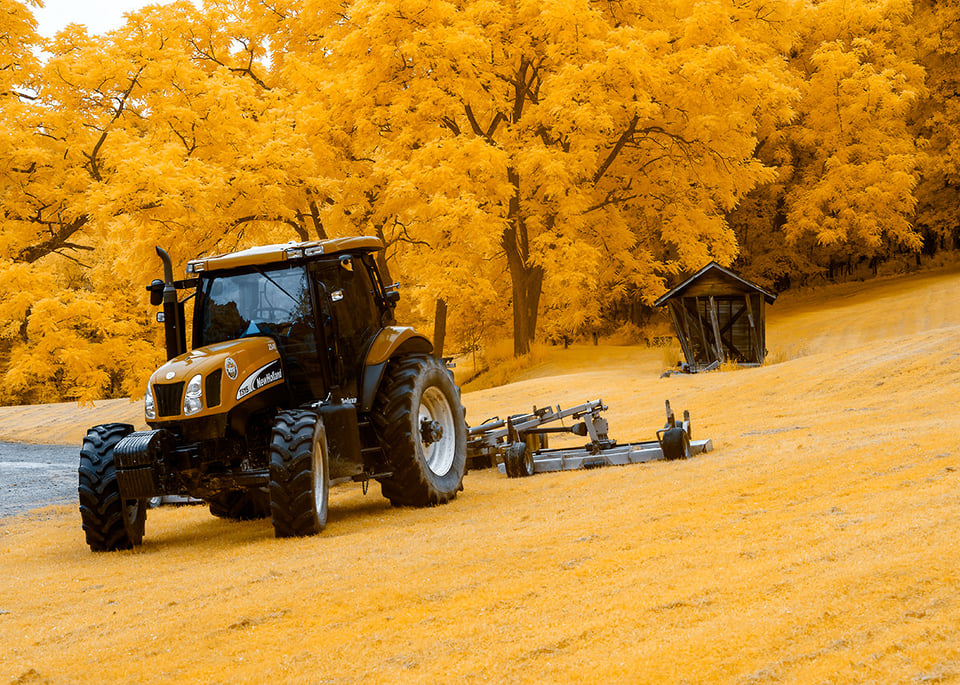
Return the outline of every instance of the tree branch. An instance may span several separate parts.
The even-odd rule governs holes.
[[[592,179],[593,184],[596,185],[616,159],[626,144],[633,136],[636,131],[636,128],[639,121],[639,115],[635,114],[625,131],[621,135]]]
[[[257,221],[272,222],[285,224],[293,228],[297,234],[303,241],[307,241],[309,237],[306,233],[304,227],[291,219],[277,216],[253,215],[248,215],[234,220],[231,227],[238,228],[244,224]]]
[[[129,85],[125,91],[121,94],[115,111],[109,122],[104,128],[101,135],[90,154],[83,153],[88,160],[88,167],[94,179],[101,182],[103,179],[100,173],[97,159],[100,150],[105,142],[111,126],[121,117],[126,108],[126,104],[139,81],[139,78],[146,66],[142,65],[131,80]]]
[[[30,264],[51,253],[63,249],[86,250],[92,250],[92,247],[82,246],[69,242],[70,238],[88,222],[88,217],[84,215],[66,224],[60,224],[60,229],[52,232],[51,237],[41,243],[23,248],[12,261]]]
[[[440,120],[442,125],[448,129],[456,136],[461,136],[461,130],[452,117],[446,116],[442,116]]]

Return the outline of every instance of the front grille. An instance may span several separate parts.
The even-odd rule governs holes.
[[[154,384],[154,394],[157,412],[158,417],[163,417],[176,416],[181,413],[184,382],[179,382],[170,384]]]
[[[208,407],[215,407],[220,405],[221,401],[220,393],[221,389],[222,369],[217,369],[206,377],[205,384],[206,402]]]

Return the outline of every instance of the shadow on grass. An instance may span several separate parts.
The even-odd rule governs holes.
[[[210,514],[206,504],[168,506],[161,510],[151,510],[148,514],[144,539],[141,552],[146,553],[178,547],[195,547],[212,544],[241,546],[262,540],[275,538],[273,526],[270,517],[252,520],[236,520],[216,517]],[[394,508],[377,492],[369,491],[365,497],[357,487],[355,493],[332,490],[326,527],[317,537],[340,537],[351,534],[361,527],[383,525],[385,517],[398,519],[394,523],[398,523],[404,509]],[[151,517],[154,521],[161,512],[165,519],[161,525],[151,530]]]

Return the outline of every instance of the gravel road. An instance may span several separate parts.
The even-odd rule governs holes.
[[[25,512],[35,508],[52,504],[68,504],[77,502],[77,471],[79,460],[79,447],[56,445],[34,445],[0,442],[0,518]]]

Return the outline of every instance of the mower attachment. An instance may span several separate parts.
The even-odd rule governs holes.
[[[666,404],[667,421],[665,427],[657,432],[657,440],[619,445],[608,436],[608,423],[600,414],[609,408],[598,399],[564,410],[559,407],[534,408],[531,413],[510,416],[504,420],[494,418],[468,430],[468,457],[474,466],[487,466],[497,463],[499,470],[510,477],[525,477],[535,473],[638,463],[661,460],[683,459],[713,450],[711,439],[691,441],[690,415],[685,410],[683,421],[678,423],[667,399]],[[590,442],[582,447],[548,449],[546,436],[551,433],[567,433],[589,437]],[[570,417],[576,422],[568,426],[545,426]]]

